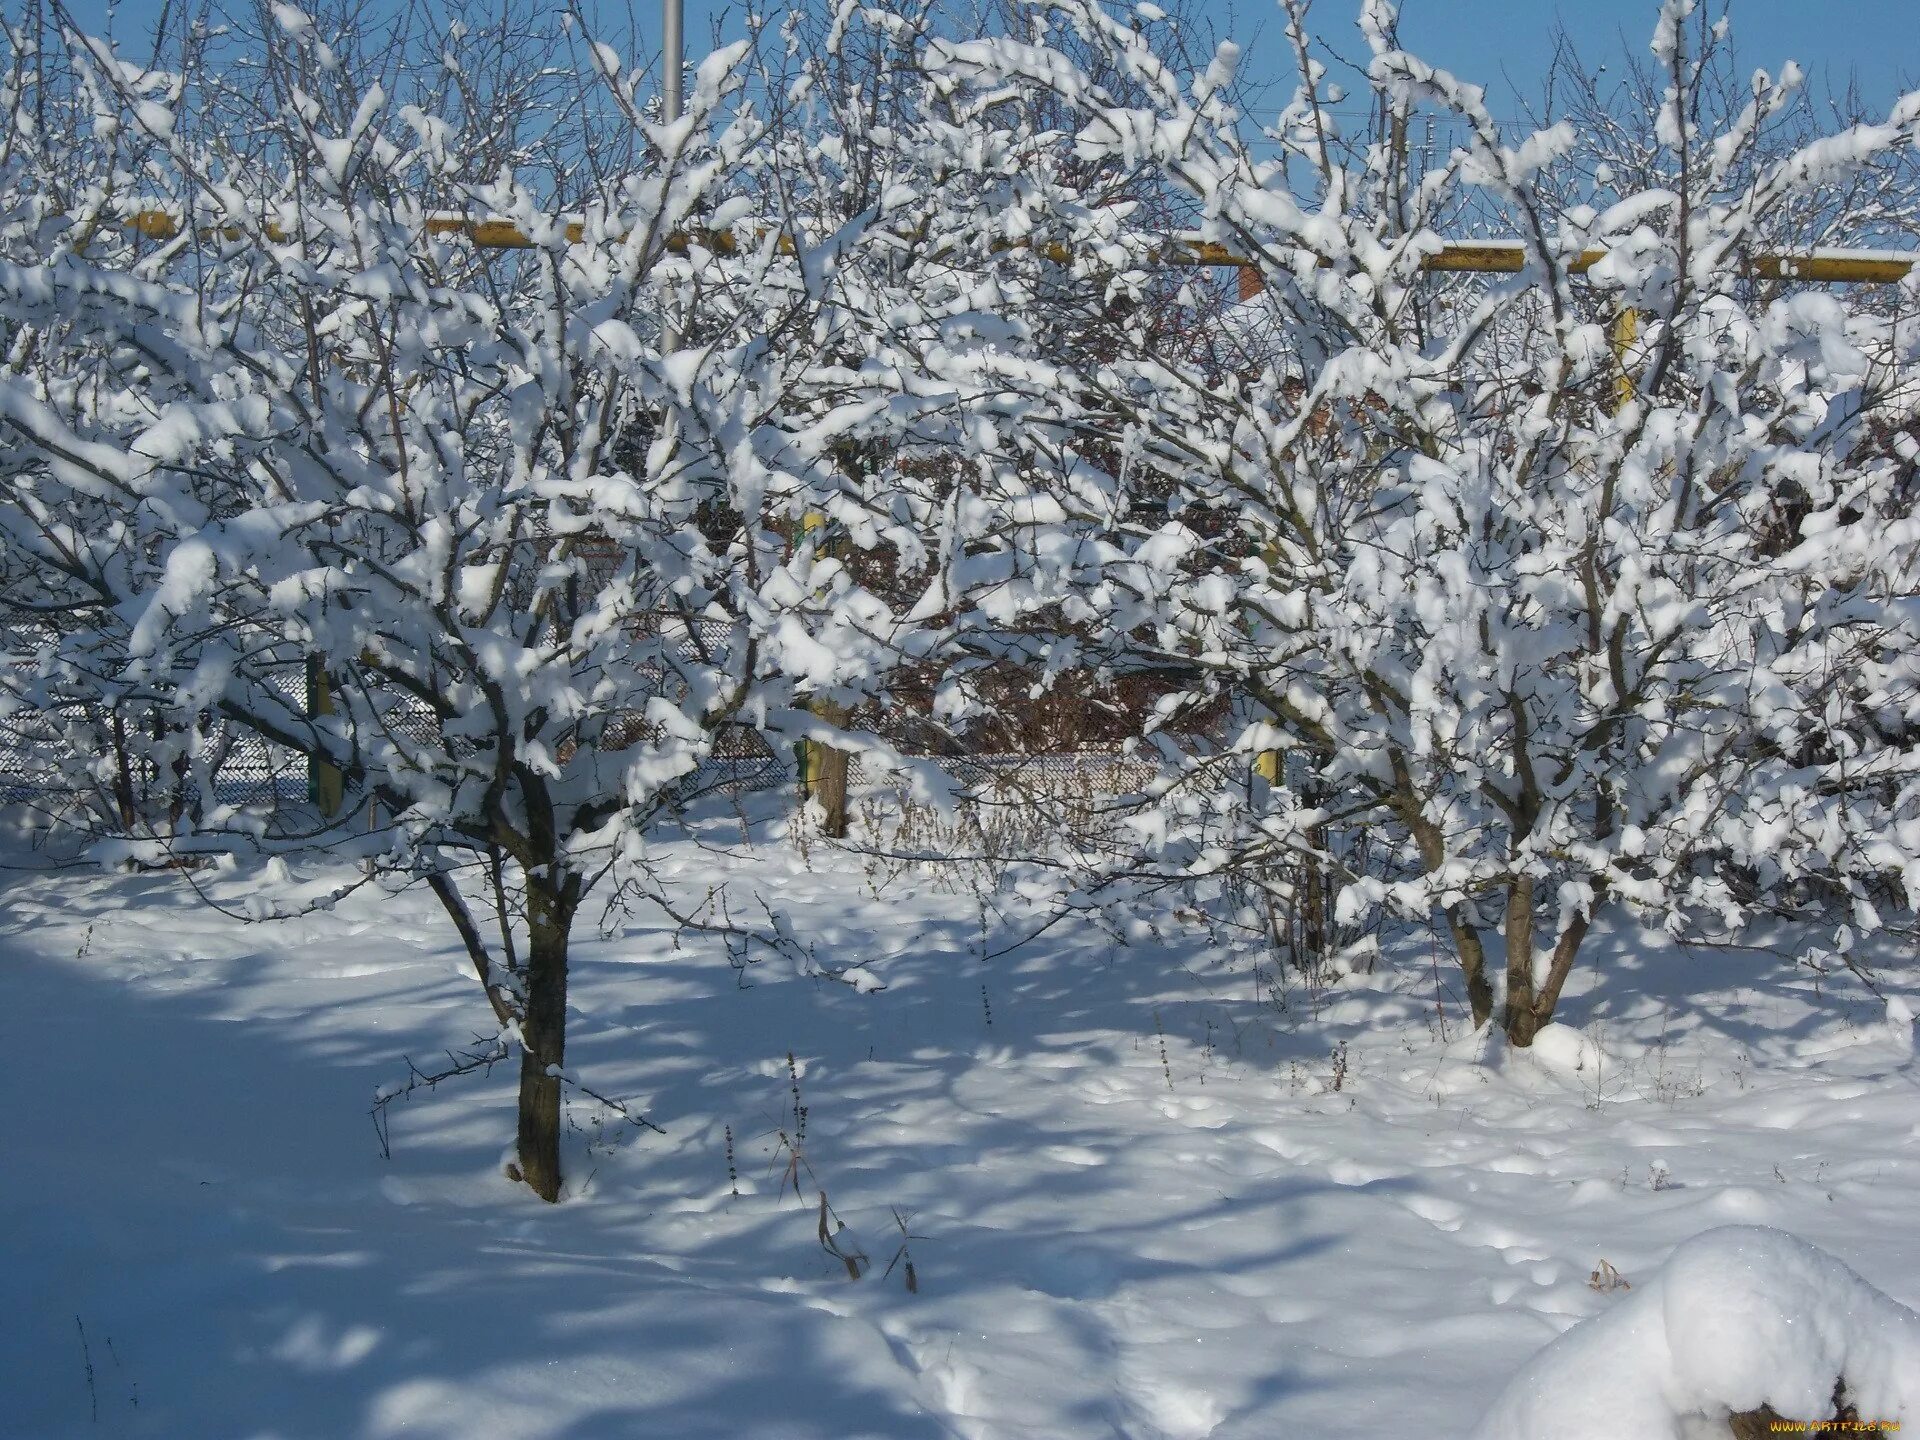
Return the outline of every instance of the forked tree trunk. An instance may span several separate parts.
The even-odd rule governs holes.
[[[1551,1017],[1542,1017],[1534,1004],[1517,1007],[1509,1002],[1505,1014],[1505,1027],[1509,1043],[1520,1048],[1530,1047],[1538,1031]]]
[[[530,885],[528,891],[529,937],[521,1072],[519,1085],[517,1152],[522,1179],[545,1201],[558,1202],[562,1180],[559,1151],[562,1082],[556,1071],[565,1064],[565,1033],[569,935],[575,902]]]
[[[1508,987],[1503,1023],[1510,1043],[1523,1048],[1531,1045],[1539,1029],[1552,1022],[1564,986],[1591,924],[1591,910],[1567,917],[1552,951],[1545,976],[1536,986],[1534,972],[1535,881],[1524,877],[1514,883],[1509,896],[1506,928]],[[1600,885],[1589,905],[1597,904],[1605,886]]]

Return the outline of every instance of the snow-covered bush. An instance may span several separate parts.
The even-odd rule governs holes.
[[[1654,1440],[1692,1440],[1728,1434],[1727,1417],[1766,1410],[1810,1433],[1835,1415],[1837,1393],[1863,1429],[1880,1421],[1887,1430],[1920,1422],[1920,1316],[1879,1292],[1843,1263],[1781,1230],[1734,1225],[1706,1232],[1680,1245],[1659,1274],[1549,1345],[1514,1376],[1474,1433],[1474,1440],[1611,1440],[1628,1435]]]
[[[1886,119],[1773,151],[1771,120],[1793,103],[1798,73],[1754,76],[1747,105],[1714,133],[1701,130],[1689,0],[1663,6],[1652,46],[1669,83],[1644,125],[1664,186],[1621,194],[1565,122],[1509,140],[1478,90],[1399,48],[1391,4],[1365,4],[1366,93],[1340,100],[1290,3],[1301,83],[1257,148],[1231,100],[1232,46],[1195,74],[1168,65],[1133,25],[1087,0],[1037,4],[1036,38],[935,44],[934,68],[989,116],[1005,93],[1039,90],[1072,108],[1074,153],[1158,174],[1192,195],[1204,239],[1257,262],[1266,290],[1244,313],[1244,361],[1154,344],[1121,320],[1052,408],[1061,425],[1110,440],[1118,457],[1103,487],[1082,445],[1052,493],[975,566],[1012,566],[1031,588],[977,619],[981,632],[1066,615],[1075,628],[1026,641],[1039,665],[1103,664],[1184,676],[1143,738],[1163,759],[1162,778],[1137,804],[1134,844],[1089,855],[1097,880],[1268,889],[1284,908],[1313,902],[1295,876],[1318,876],[1334,923],[1357,935],[1378,916],[1444,923],[1454,940],[1476,1024],[1496,1010],[1491,938],[1504,948],[1505,1028],[1520,1045],[1551,1018],[1598,906],[1618,902],[1674,928],[1740,923],[1759,904],[1818,895],[1856,929],[1920,897],[1920,673],[1916,653],[1916,283],[1885,299],[1765,279],[1752,262],[1785,214],[1801,239],[1813,217],[1859,218],[1819,197],[1915,142],[1920,94],[1903,99]],[[1110,213],[1065,210],[1077,249],[1140,277],[1162,262],[1160,238],[1115,228]],[[1518,237],[1511,275],[1440,280],[1428,262],[1463,231]],[[1097,50],[1134,92],[1124,104],[1045,35],[1049,24]],[[1405,142],[1431,114],[1462,142],[1423,171]],[[1225,732],[1176,722],[1225,701],[1239,718]],[[1379,121],[1356,135],[1341,128],[1356,106]]]

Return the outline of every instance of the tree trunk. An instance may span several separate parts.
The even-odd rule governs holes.
[[[1487,974],[1485,949],[1471,904],[1459,903],[1445,907],[1444,913],[1464,975],[1473,1027],[1476,1031],[1489,1022],[1493,1008],[1491,984]],[[1439,826],[1426,817],[1403,753],[1390,747],[1389,756],[1394,778],[1394,803],[1413,836],[1426,871],[1430,874],[1442,869],[1446,856],[1443,836]]]
[[[1538,1031],[1546,1021],[1532,1004],[1517,1008],[1509,1003],[1505,1018],[1505,1027],[1510,1043],[1519,1048],[1530,1047]]]
[[[568,951],[573,902],[538,885],[528,885],[529,939],[521,1073],[518,1100],[518,1154],[521,1177],[543,1199],[553,1203],[559,1199],[561,1182],[559,1147],[562,1082],[555,1071],[564,1066]]]
[[[1507,965],[1507,990],[1503,1023],[1510,1042],[1517,1047],[1529,1047],[1542,1020],[1536,1005],[1533,971],[1534,923],[1534,879],[1522,874],[1513,880],[1509,889],[1504,927]]]
[[[1304,947],[1316,966],[1328,958],[1330,936],[1327,920],[1326,875],[1330,865],[1324,860],[1329,840],[1327,826],[1309,827],[1306,838],[1314,854],[1306,864],[1302,902],[1302,928],[1304,936]],[[1316,802],[1318,797],[1309,792],[1309,799]]]
[[[131,761],[127,747],[124,720],[119,708],[115,707],[111,715],[111,725],[115,764],[113,788],[114,801],[123,834],[129,835],[133,833],[137,812]]]
[[[1466,907],[1455,905],[1446,910],[1448,925],[1464,975],[1473,1028],[1477,1030],[1490,1021],[1493,1008],[1493,992],[1486,968],[1485,946],[1471,914]]]
[[[1556,943],[1545,980],[1534,992],[1526,1017],[1512,1016],[1509,1023],[1509,1033],[1519,1045],[1529,1045],[1538,1029],[1551,1021],[1564,986],[1591,923],[1588,915],[1580,914],[1571,917]],[[1519,1030],[1524,1030],[1525,1039],[1517,1038],[1516,1021]]]

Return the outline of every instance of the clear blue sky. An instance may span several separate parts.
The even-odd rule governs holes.
[[[1644,0],[1592,0],[1585,4],[1534,3],[1530,0],[1409,0],[1402,6],[1401,37],[1421,57],[1485,86],[1497,115],[1514,88],[1532,94],[1551,60],[1553,29],[1562,25],[1589,61],[1616,65],[1628,52],[1645,57],[1659,7]],[[1842,85],[1850,74],[1858,76],[1863,96],[1884,109],[1902,90],[1920,88],[1920,0],[1732,0],[1729,10],[1736,53],[1746,71],[1762,66],[1777,75],[1785,60],[1796,60],[1811,73]],[[1357,33],[1329,0],[1320,0],[1314,15],[1330,36],[1343,29],[1358,46]]]
[[[1491,108],[1503,120],[1518,112],[1512,91],[1536,94],[1551,55],[1555,23],[1562,24],[1591,64],[1617,67],[1627,52],[1644,55],[1657,10],[1657,0],[1591,0],[1584,4],[1531,0],[1403,0],[1402,39],[1423,58],[1487,87]],[[1734,38],[1743,69],[1764,66],[1775,73],[1787,58],[1838,85],[1855,75],[1864,97],[1881,110],[1903,89],[1920,88],[1920,0],[1731,0]],[[1250,78],[1286,80],[1290,74],[1277,7],[1257,0],[1196,0],[1201,15],[1221,34],[1251,47],[1246,63]],[[1354,0],[1318,0],[1313,16],[1314,29],[1343,54],[1361,54]],[[730,14],[735,30],[744,4],[715,0],[686,0],[690,49],[701,50],[710,38],[714,14]],[[160,10],[160,0],[119,0],[115,28],[120,37],[131,38]],[[648,39],[657,42],[657,0],[633,0],[633,12]],[[68,0],[85,24],[99,25],[105,18],[108,0]],[[624,19],[625,0],[582,0],[589,15],[600,5]],[[752,0],[756,7],[772,13],[781,7],[769,0]]]

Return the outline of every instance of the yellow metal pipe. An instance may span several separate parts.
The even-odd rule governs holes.
[[[1905,278],[1915,263],[1913,256],[1897,252],[1849,250],[1819,250],[1802,254],[1763,252],[1742,258],[1740,272],[1752,278],[1830,283],[1896,283]],[[1422,269],[1440,273],[1517,273],[1525,267],[1528,252],[1517,242],[1486,241],[1449,244],[1422,260]],[[424,220],[426,233],[464,238],[483,249],[533,249],[534,240],[511,221],[436,214]],[[1255,262],[1220,243],[1175,239],[1154,257],[1166,265],[1200,268],[1248,268]],[[150,239],[167,240],[179,235],[179,220],[169,212],[148,208],[127,216],[125,226]],[[741,242],[732,231],[703,230],[669,236],[668,248],[683,253],[691,240],[718,254],[738,253]],[[1569,273],[1582,274],[1606,256],[1606,250],[1590,249],[1570,261]],[[1069,247],[1045,242],[1037,248],[1044,257],[1066,264],[1074,258]],[[217,226],[202,233],[236,241],[244,236],[237,226]],[[581,243],[586,230],[580,221],[565,224],[566,243]],[[291,238],[281,227],[270,222],[265,229],[268,238],[279,242]],[[783,235],[778,243],[782,253],[794,253],[793,239]]]
[[[534,249],[534,239],[512,222],[502,219],[476,219],[453,215],[429,215],[421,226],[426,233],[466,239],[481,249]],[[132,213],[123,224],[145,238],[164,241],[178,237],[181,225],[175,216],[163,210],[147,209]],[[709,250],[725,254],[738,253],[740,240],[729,230],[701,230],[692,232],[692,238]],[[205,238],[238,241],[246,234],[238,225],[205,226],[200,233]],[[284,227],[270,221],[263,227],[266,238],[283,244],[294,237]],[[579,244],[586,237],[583,222],[568,221],[564,231],[567,244]],[[687,233],[676,232],[668,237],[668,249],[684,253],[691,239]],[[793,253],[792,239],[782,236],[780,242],[781,253]]]

